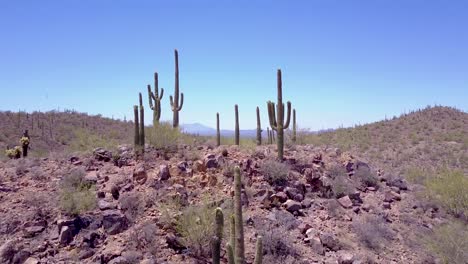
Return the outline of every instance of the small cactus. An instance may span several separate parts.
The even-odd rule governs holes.
[[[217,136],[216,138],[217,146],[220,146],[221,145],[220,134],[220,126],[219,113],[216,114],[217,126]]]
[[[235,108],[235,143],[236,145],[240,145],[240,138],[239,123],[238,106],[236,103]]]
[[[175,88],[174,97],[170,96],[170,103],[173,113],[173,126],[174,128],[179,126],[179,112],[182,109],[184,101],[184,94],[182,93],[180,94],[181,98],[180,105],[179,104],[179,76],[178,55],[178,51],[176,50],[174,51],[175,57]]]
[[[154,94],[151,90],[151,85],[147,85],[149,102],[150,109],[154,110],[153,111],[153,127],[156,127],[159,122],[161,115],[161,101],[163,97],[164,93],[164,89],[162,88],[161,87],[161,92],[159,96],[158,74],[156,71],[154,74]],[[154,105],[153,103],[154,100]]]
[[[262,133],[261,127],[260,112],[259,107],[256,108],[257,124],[257,133],[256,142],[259,147],[262,143],[262,137],[261,133]]]
[[[287,109],[286,122],[284,119],[284,105],[282,99],[282,80],[281,71],[282,70],[278,69],[277,74],[277,103],[276,107],[277,113],[275,113],[275,104],[270,101],[267,102],[269,119],[271,128],[277,132],[277,144],[278,158],[281,162],[283,160],[284,152],[284,129],[287,129],[289,127],[291,112],[291,104],[288,100],[287,105]]]
[[[230,243],[227,243],[226,245],[228,257],[228,264],[236,264],[235,261],[234,255],[233,248]]]

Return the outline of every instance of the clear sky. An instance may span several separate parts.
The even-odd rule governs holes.
[[[283,72],[283,98],[292,102],[297,111],[299,126],[314,129],[330,128],[374,121],[437,103],[468,111],[468,1],[392,0],[353,1],[321,0],[287,1],[182,0],[160,1],[85,0],[55,1],[0,1],[0,110],[32,110],[70,109],[117,118],[130,117],[140,91],[144,93],[147,123],[151,123],[151,114],[147,106],[146,84],[152,83],[153,71],[159,71],[160,86],[165,88],[162,119],[172,120],[168,96],[174,93],[174,48],[179,49],[180,87],[186,99],[180,115],[181,123],[201,123],[214,127],[215,113],[220,111],[222,128],[234,128],[234,104],[239,104],[241,129],[255,128],[255,106],[261,107],[263,125],[267,123],[266,100],[276,100],[276,69],[281,68]]]

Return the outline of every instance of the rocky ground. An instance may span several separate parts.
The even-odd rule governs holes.
[[[415,188],[398,175],[382,171],[351,153],[305,145],[286,149],[284,165],[275,162],[275,146],[265,146],[249,149],[234,147],[182,146],[176,151],[158,151],[147,147],[143,161],[135,161],[131,147],[120,146],[118,156],[101,149],[90,156],[68,156],[6,161],[0,164],[0,263],[210,263],[209,250],[204,242],[207,234],[202,231],[199,245],[186,243],[200,238],[195,236],[204,220],[200,215],[195,222],[182,221],[188,210],[204,203],[212,207],[221,206],[225,212],[225,229],[229,229],[228,219],[233,191],[232,167],[240,166],[244,182],[243,203],[245,239],[247,262],[253,262],[256,237],[260,234],[264,237],[265,263],[435,263],[435,259],[421,248],[418,236],[444,221],[445,217],[436,207],[419,202],[415,195]],[[90,190],[96,201],[95,209],[81,212],[76,216],[66,215],[61,205],[61,188],[66,175],[83,173],[83,182],[92,186]],[[223,248],[223,263],[227,262]],[[189,230],[190,234],[185,234],[180,230]],[[180,227],[181,224],[198,226]]]

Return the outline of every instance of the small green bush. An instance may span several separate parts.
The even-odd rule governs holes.
[[[465,224],[457,222],[453,222],[437,227],[430,234],[425,236],[424,240],[425,244],[430,252],[434,253],[442,262],[446,264],[453,263],[465,263],[468,259],[468,228]]]
[[[132,192],[130,193],[125,193],[119,197],[119,201],[122,209],[126,216],[130,221],[130,222],[134,223],[144,210],[143,205],[143,201],[139,192]]]
[[[262,164],[260,169],[263,174],[263,175],[268,182],[273,185],[279,185],[283,184],[287,181],[289,172],[290,169],[288,165],[274,160],[267,160],[262,163]]]
[[[178,128],[173,128],[171,124],[167,122],[162,122],[164,123],[159,123],[156,127],[146,128],[146,133],[149,143],[153,146],[158,149],[172,149],[177,148],[177,145],[182,137],[182,134]]]
[[[432,177],[426,181],[425,185],[428,198],[435,201],[446,210],[456,216],[468,216],[468,177],[466,177],[462,171],[444,169],[438,173],[435,177]]]
[[[75,169],[68,174],[64,176],[60,183],[59,188],[59,207],[66,213],[70,215],[78,215],[84,212],[94,209],[96,205],[95,189],[93,184],[89,182],[84,181],[84,177],[85,173],[83,169]]]
[[[210,244],[212,237],[214,234],[214,221],[215,217],[214,214],[215,204],[205,201],[198,205],[190,205],[183,210],[177,221],[176,230],[182,236],[182,240],[184,244],[190,251],[192,255],[200,257],[208,257],[211,249]]]
[[[111,138],[105,135],[95,133],[87,129],[78,128],[74,130],[74,137],[71,138],[69,145],[67,149],[70,152],[83,152],[88,153],[98,147],[101,147],[108,150],[115,150],[118,144],[117,140]]]
[[[382,217],[372,215],[368,215],[359,219],[353,223],[353,229],[357,236],[360,241],[367,247],[374,250],[378,250],[383,248],[389,241],[393,239],[394,233],[387,225],[385,221]]]

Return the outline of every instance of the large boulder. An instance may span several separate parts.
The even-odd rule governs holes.
[[[145,167],[143,163],[140,163],[136,165],[133,171],[133,181],[137,182],[139,184],[144,184],[148,178]]]
[[[108,210],[103,212],[103,226],[105,231],[110,235],[114,235],[120,233],[124,231],[128,228],[129,222],[128,224],[128,220],[124,214],[118,210]]]
[[[299,202],[292,200],[287,200],[283,205],[288,212],[293,213],[299,211],[301,208],[302,210],[302,204]]]
[[[160,181],[164,181],[169,179],[171,177],[168,165],[160,165],[158,174]]]
[[[105,148],[97,148],[93,150],[93,154],[95,159],[99,161],[109,162],[112,158],[112,152],[109,151],[104,149]]]

